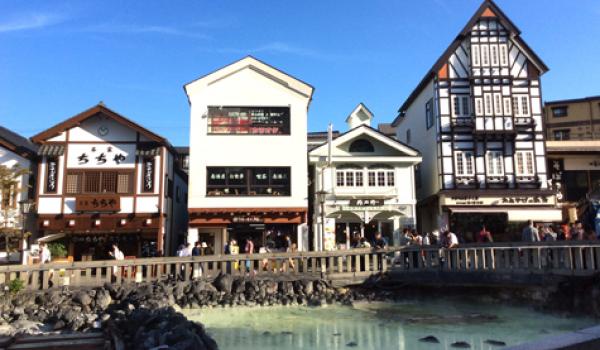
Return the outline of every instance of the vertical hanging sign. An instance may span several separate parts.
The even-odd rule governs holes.
[[[143,189],[142,187],[143,192],[153,192],[154,190],[154,159],[152,158],[145,158],[143,162]]]
[[[58,163],[56,158],[47,158],[46,181],[46,193],[57,193],[57,175]]]

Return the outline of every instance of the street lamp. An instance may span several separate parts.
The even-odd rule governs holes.
[[[323,250],[325,229],[325,203],[328,192],[324,190],[320,190],[315,193],[317,195],[317,199],[320,205],[321,230],[321,234],[319,238],[319,242],[320,249],[318,250]]]
[[[24,251],[23,242],[25,238],[26,228],[26,224],[27,220],[26,219],[33,208],[34,207],[34,203],[31,199],[27,199],[25,200],[19,201],[21,214],[21,243],[20,241],[21,249],[22,259],[24,259]],[[29,246],[29,238],[27,238],[27,246]]]

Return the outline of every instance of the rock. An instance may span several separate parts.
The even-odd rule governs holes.
[[[97,292],[95,298],[96,303],[96,307],[100,309],[101,310],[105,310],[112,302],[112,298],[109,291],[102,289],[98,291]]]
[[[73,301],[83,306],[86,306],[91,304],[92,298],[87,292],[81,291],[75,294],[72,298]]]
[[[487,340],[485,340],[484,343],[495,346],[506,346],[506,343],[503,341],[501,341],[489,339]]]
[[[62,320],[58,320],[58,321],[54,323],[53,328],[53,330],[61,330],[66,327],[66,323]]]
[[[23,315],[25,312],[24,307],[20,306],[18,306],[13,309],[13,315],[18,316]]]
[[[9,337],[14,335],[16,332],[15,328],[12,325],[8,324],[2,324],[4,325],[0,325],[0,336],[5,336]]]
[[[314,290],[313,283],[313,281],[309,280],[302,280],[301,283],[303,287],[303,290],[304,294],[308,295],[312,295]]]
[[[230,294],[232,289],[233,278],[231,275],[227,274],[220,274],[217,278],[214,283],[214,285],[219,291],[224,292]]]
[[[37,334],[41,332],[42,330],[43,325],[42,323],[25,320],[19,320],[17,321],[12,323],[12,325],[16,330],[17,333],[33,334]]]
[[[350,342],[345,345],[348,347],[356,347],[358,345],[357,342],[353,341]]]
[[[430,335],[419,339],[419,341],[423,342],[432,343],[440,343],[438,339],[434,336]]]
[[[464,341],[458,341],[451,344],[451,347],[458,348],[471,348],[470,344]]]

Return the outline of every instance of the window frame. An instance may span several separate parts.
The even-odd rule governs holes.
[[[427,101],[425,105],[426,127],[427,130],[431,129],[435,123],[434,122],[433,100],[433,98],[432,98]]]
[[[115,169],[107,170],[101,170],[93,168],[95,169],[73,169],[67,170],[65,178],[65,195],[71,196],[76,195],[112,194],[117,195],[134,195],[135,191],[134,187],[135,169],[119,170]],[[98,181],[92,180],[97,185],[97,191],[92,191],[87,189],[86,182],[91,174],[95,174],[98,173]],[[124,175],[128,176],[127,192],[119,192],[119,178]],[[77,183],[75,186],[75,191],[71,191],[69,178],[71,176],[75,176],[77,179]],[[112,190],[106,190],[107,185],[112,186]],[[108,184],[106,181],[112,177]]]
[[[505,172],[504,171],[504,156],[502,150],[486,150],[486,175],[491,176],[504,176]]]
[[[551,107],[551,110],[553,118],[563,118],[568,117],[568,106],[554,106],[556,107]],[[564,110],[564,114],[561,113],[557,115],[557,113],[555,112],[559,110]]]
[[[284,166],[270,167],[266,166],[244,167],[206,166],[206,197],[288,197],[292,196],[292,168],[289,166]],[[223,179],[211,179],[214,180],[221,180],[224,182],[217,184],[210,184],[212,173],[221,172],[225,175]],[[264,183],[256,179],[259,172],[267,170],[266,177],[266,182]],[[287,173],[287,179],[279,183],[280,179],[275,177],[275,175],[283,175]]]
[[[570,133],[571,129],[554,129],[553,131],[552,129],[553,140],[562,141],[566,141],[571,139],[570,137]],[[566,135],[566,137],[563,136],[557,137],[557,133],[560,135]]]
[[[458,150],[454,152],[455,172],[456,176],[475,176],[474,157],[474,152],[469,150]],[[460,168],[459,163],[459,158],[462,165],[463,171],[459,171]],[[471,172],[467,171],[470,166]]]
[[[532,150],[519,150],[515,152],[515,174],[518,176],[534,176],[536,172],[535,162],[535,158]],[[528,162],[530,159],[532,163],[528,164]],[[520,168],[521,165],[522,171]],[[522,162],[522,164],[519,163]],[[531,169],[528,168],[531,167]]]

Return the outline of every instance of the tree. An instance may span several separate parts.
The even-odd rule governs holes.
[[[29,174],[29,170],[21,167],[16,163],[12,168],[4,165],[0,165],[0,192],[1,200],[0,204],[2,213],[2,217],[0,217],[0,235],[4,237],[7,256],[10,252],[14,251],[11,246],[11,242],[22,240],[24,237],[24,230],[19,224],[22,220],[20,211],[16,202],[18,197],[18,192],[23,192],[28,190],[28,185],[21,189],[22,176]],[[18,242],[15,249],[18,249]],[[25,235],[29,235],[31,233],[26,233]]]

